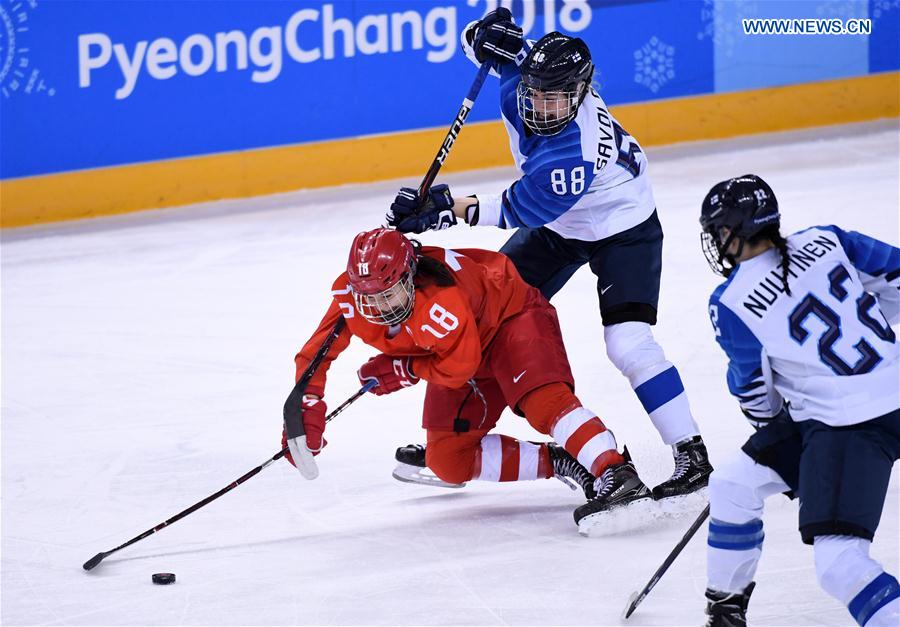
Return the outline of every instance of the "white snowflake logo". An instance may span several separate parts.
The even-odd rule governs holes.
[[[829,18],[850,19],[848,18],[859,17],[859,13],[862,8],[860,2],[853,0],[845,0],[841,2],[830,0],[831,1],[822,2],[817,6],[816,11],[817,15]]]
[[[900,0],[875,0],[873,7],[873,17],[877,19],[881,17],[883,13],[888,12],[895,9],[900,8]]]
[[[675,55],[675,47],[664,43],[654,35],[650,40],[639,49],[634,52],[635,64],[635,82],[645,86],[654,93],[658,92],[661,87],[675,77],[674,59]]]
[[[715,0],[704,0],[701,15],[702,30],[697,33],[697,40],[711,39],[717,47],[717,53],[720,49],[726,57],[732,57],[734,53],[734,46],[738,38],[743,36],[740,19],[733,19],[733,14],[743,18],[751,18],[758,15],[758,3],[753,0],[733,0],[729,5],[733,12],[726,16],[724,11],[717,10]]]

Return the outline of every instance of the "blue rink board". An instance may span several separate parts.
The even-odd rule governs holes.
[[[192,1],[0,0],[0,178],[11,178],[239,150],[445,126],[476,71],[460,50],[458,32],[496,4],[496,0],[392,0]],[[514,0],[510,6],[533,39],[554,28],[585,38],[594,54],[601,93],[611,105],[853,76],[898,69],[898,3],[849,2],[627,1]],[[867,17],[873,20],[872,36],[747,38],[740,30],[740,17],[834,17],[828,10],[838,3],[845,8],[840,17]],[[470,119],[499,119],[496,85],[489,80]]]

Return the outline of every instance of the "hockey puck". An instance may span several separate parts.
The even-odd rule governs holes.
[[[176,581],[176,577],[174,573],[156,573],[152,575],[152,582],[155,584],[165,585],[174,583]]]

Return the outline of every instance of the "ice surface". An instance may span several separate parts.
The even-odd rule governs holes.
[[[281,461],[214,503],[160,532],[112,556],[91,573],[82,572],[82,562],[129,539],[229,483],[279,450],[282,402],[292,385],[293,355],[320,319],[354,233],[378,224],[398,181],[4,232],[2,246],[2,624],[134,625],[139,624],[507,625],[616,624],[631,591],[642,586],[691,522],[687,516],[612,537],[581,538],[571,517],[579,496],[557,481],[501,485],[473,482],[459,491],[404,484],[391,478],[394,447],[421,439],[419,412],[424,386],[383,398],[364,397],[329,426],[319,479],[310,483]],[[725,359],[715,344],[705,310],[708,295],[716,283],[699,249],[698,206],[712,182],[753,171],[768,180],[780,198],[786,231],[832,222],[898,243],[898,128],[891,122],[650,150],[651,174],[666,238],[658,339],[680,371],[715,463],[735,451],[751,431],[724,386]],[[648,484],[666,478],[673,462],[625,381],[605,358],[593,276],[584,268],[555,300],[582,400],[602,416],[631,451]],[[848,612],[816,586],[812,550],[799,542],[795,502],[773,497],[766,512],[766,543],[750,614],[754,625],[852,624]],[[702,530],[628,623],[638,625],[701,624],[704,604],[706,530]],[[898,574],[898,486],[896,471],[872,554]],[[357,389],[355,370],[372,351],[356,341],[329,374],[328,400],[333,408]],[[446,246],[498,248],[506,232],[462,226],[421,239]],[[444,177],[456,193],[498,191],[512,179],[511,169]],[[523,420],[507,414],[499,431],[527,438],[538,437]],[[151,585],[152,572],[176,572],[179,583],[165,587]]]

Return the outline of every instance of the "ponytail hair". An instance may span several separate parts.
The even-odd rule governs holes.
[[[770,239],[778,250],[781,256],[781,260],[782,274],[781,278],[783,286],[787,295],[790,296],[791,294],[790,288],[788,283],[789,267],[790,259],[788,251],[788,247],[786,239],[778,232],[777,228]]]
[[[763,240],[770,240],[781,256],[781,281],[785,292],[789,297],[791,293],[788,281],[790,260],[787,241],[780,232],[778,224],[773,224],[766,227],[747,241],[751,244],[755,244]]]
[[[415,251],[416,259],[416,268],[414,276],[415,284],[420,287],[425,285],[432,284],[442,287],[447,287],[455,285],[456,281],[451,271],[443,262],[421,253],[422,244],[417,240],[411,239]]]

